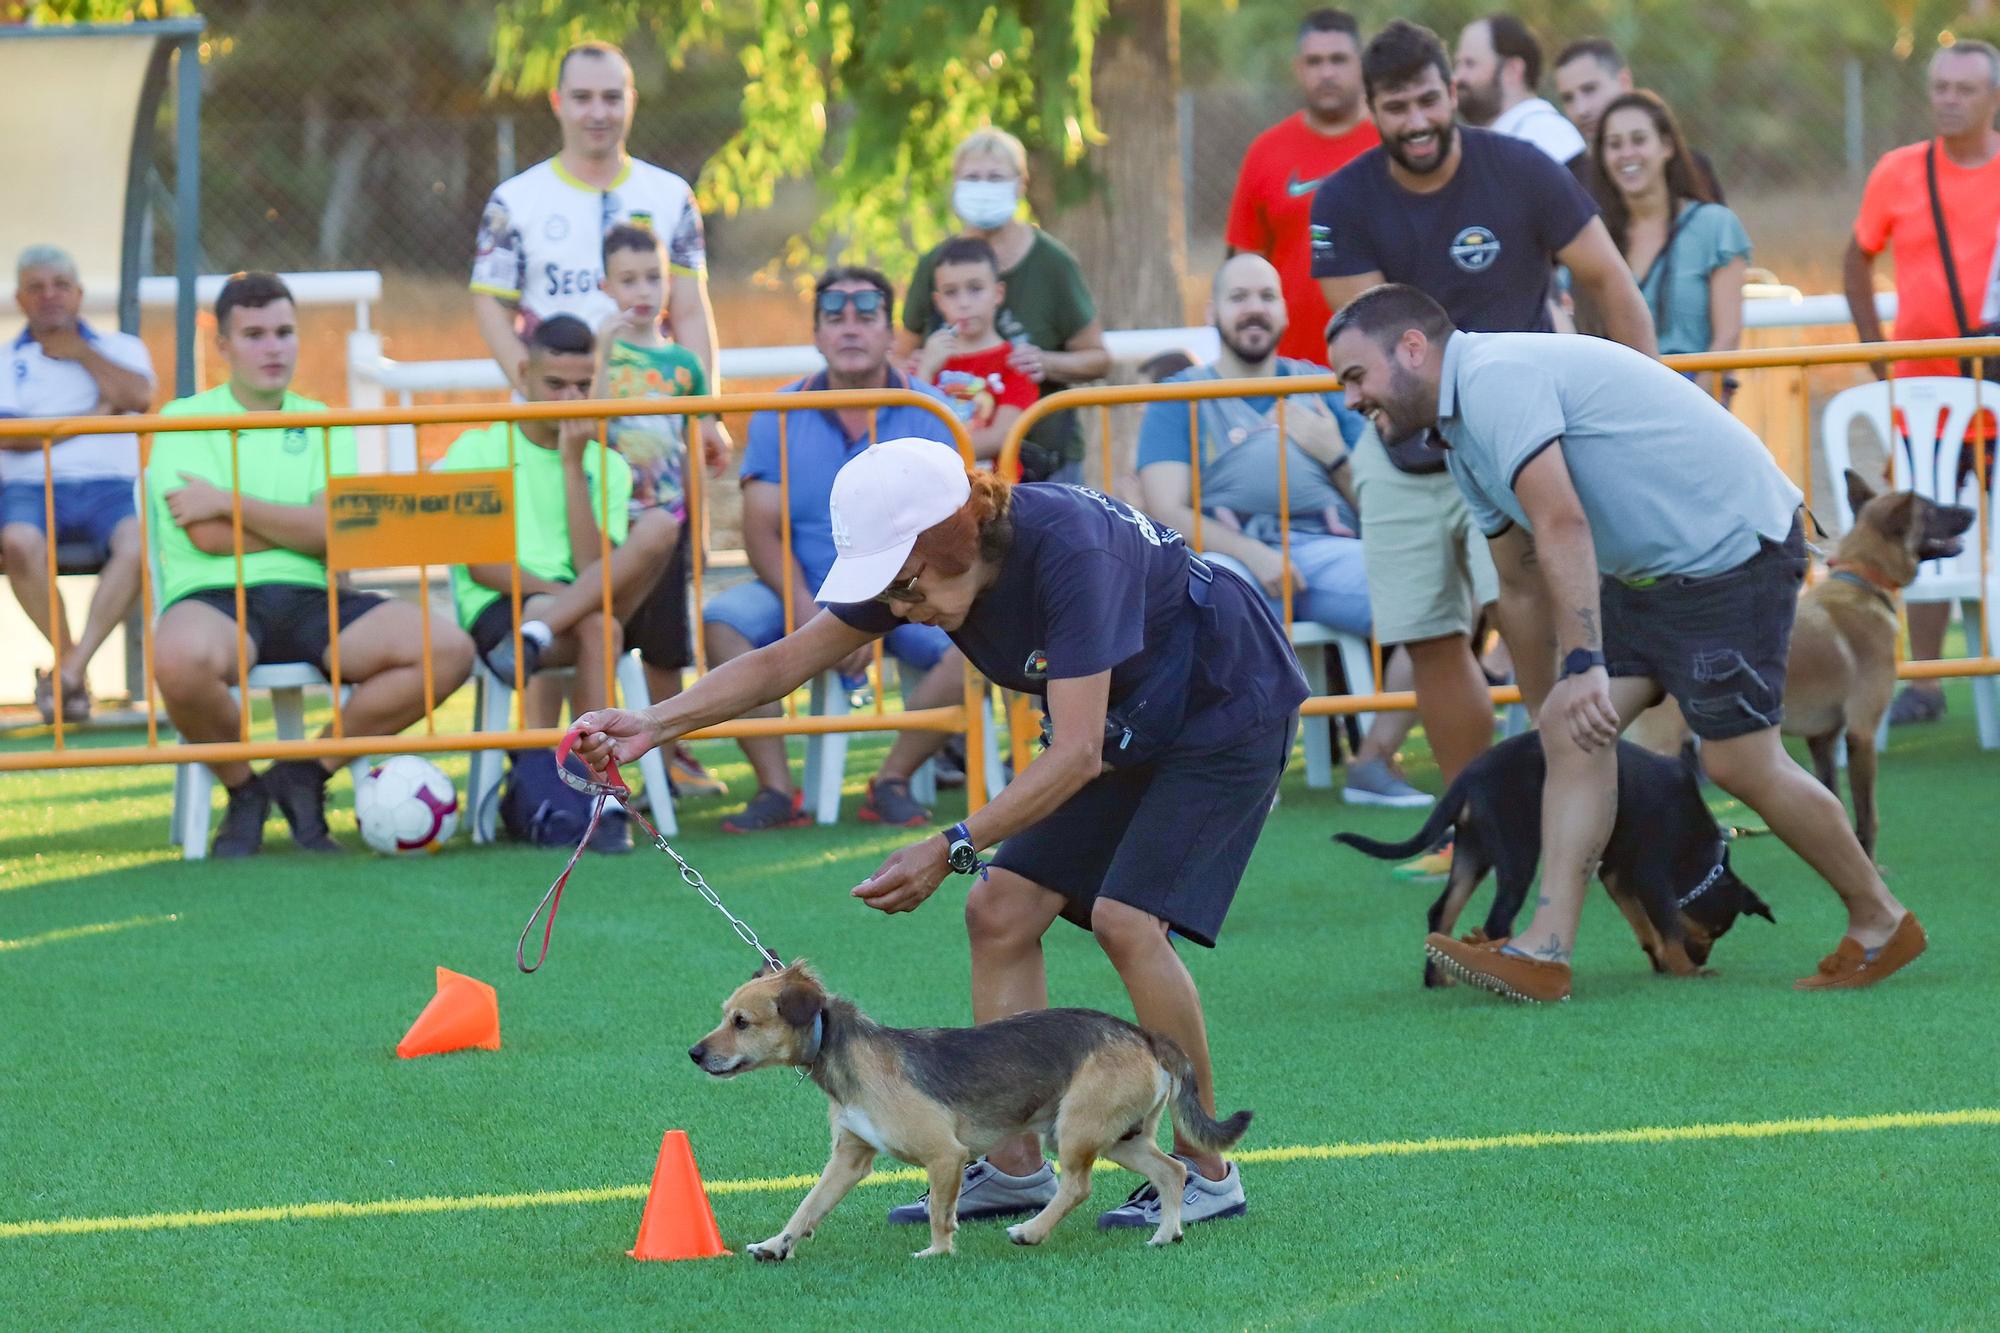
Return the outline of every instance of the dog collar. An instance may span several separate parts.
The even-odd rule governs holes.
[[[1864,564],[1841,562],[1829,564],[1831,578],[1863,588],[1877,597],[1893,610],[1895,593],[1899,590],[1899,586],[1885,579],[1879,572]]]
[[[1675,901],[1676,910],[1683,910],[1707,891],[1718,881],[1725,869],[1725,862],[1719,858],[1716,864],[1690,892]]]
[[[801,1073],[802,1077],[808,1075],[817,1062],[822,1050],[824,1035],[824,1009],[815,1015],[812,1032]]]

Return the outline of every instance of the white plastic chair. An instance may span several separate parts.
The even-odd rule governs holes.
[[[467,787],[474,844],[490,843],[496,840],[499,790],[505,763],[504,751],[485,749],[472,751]],[[476,658],[473,673],[475,730],[482,733],[511,730],[512,680],[498,677]],[[676,836],[678,829],[663,750],[656,747],[639,760],[644,792],[655,825],[663,836]],[[624,708],[640,710],[651,705],[644,669],[636,651],[621,654],[616,665],[616,680]],[[571,668],[549,668],[535,674],[539,676],[572,676]]]
[[[170,829],[170,845],[180,846],[185,860],[207,859],[209,852],[208,840],[214,779],[206,764],[196,762],[177,764]],[[271,694],[277,735],[280,740],[304,740],[304,696],[307,689],[328,690],[330,682],[317,667],[301,663],[252,666],[246,679],[250,690],[266,690]],[[348,766],[356,781],[366,773],[367,760],[358,758]],[[242,707],[242,691],[232,686],[231,695]],[[340,695],[343,705],[352,687],[344,685]]]
[[[834,825],[838,819],[850,732],[811,734],[806,739],[804,782],[805,803],[819,825]],[[811,684],[809,711],[814,716],[843,716],[853,711],[848,691],[837,672],[824,671]],[[1004,774],[996,740],[996,724],[989,693],[986,699],[987,721],[982,730],[984,738],[983,754],[989,798],[1004,787]],[[911,798],[928,807],[936,802],[936,770],[934,761],[927,761],[911,776]]]
[[[1365,681],[1372,690],[1380,686],[1375,680],[1373,656],[1369,640],[1318,622],[1298,621],[1291,626],[1291,639],[1295,649],[1320,649],[1298,653],[1302,669],[1313,695],[1325,695],[1329,689],[1325,650],[1337,651],[1351,692],[1360,692]],[[1303,718],[1307,781],[1308,788],[1324,789],[1333,787],[1333,728],[1340,719],[1330,716]],[[1364,731],[1373,723],[1373,713],[1356,714],[1357,725]]]
[[[1907,435],[1892,430],[1890,382],[1876,381],[1845,390],[1829,401],[1822,417],[1823,447],[1833,481],[1832,507],[1843,535],[1854,521],[1841,476],[1851,464],[1849,433],[1856,419],[1868,421],[1884,445],[1890,464],[1890,484],[1897,490],[1908,489],[1936,503],[1978,505],[1978,495],[1956,488],[1960,460],[1977,406],[2000,413],[2000,393],[1963,377],[1919,377],[1894,381],[1893,401],[1907,427]],[[1978,655],[1986,609],[1981,599],[1995,596],[1991,588],[1981,588],[1980,554],[1976,537],[1957,558],[1924,562],[1914,583],[1902,593],[1906,603],[1960,602],[1969,651]],[[1982,747],[2000,749],[2000,683],[1990,676],[1972,680]],[[1886,715],[1877,736],[1878,751],[1889,743]]]

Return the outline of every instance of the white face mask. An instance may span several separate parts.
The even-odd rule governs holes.
[[[1013,217],[1019,201],[1018,183],[1011,181],[988,181],[960,180],[955,183],[952,198],[953,211],[969,226],[982,230],[996,230]]]

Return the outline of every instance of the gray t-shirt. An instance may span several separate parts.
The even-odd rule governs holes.
[[[1447,464],[1483,532],[1496,537],[1513,523],[1530,526],[1513,486],[1521,470],[1548,446],[1557,442],[1589,523],[1601,573],[1629,582],[1674,575],[1698,577],[1724,572],[1755,555],[1760,537],[1784,541],[1803,498],[1754,433],[1688,379],[1649,357],[1609,340],[1577,335],[1456,332],[1448,339],[1443,360],[1437,428],[1449,445]]]

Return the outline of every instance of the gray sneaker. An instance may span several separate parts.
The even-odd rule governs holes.
[[[1024,1216],[1040,1212],[1056,1195],[1057,1183],[1051,1165],[1045,1160],[1034,1174],[1019,1177],[1005,1174],[982,1157],[966,1166],[957,1203],[957,1215],[960,1222]],[[896,1224],[927,1224],[929,1220],[928,1190],[915,1201],[890,1209],[887,1221]]]
[[[1435,798],[1399,778],[1385,759],[1374,759],[1348,766],[1342,798],[1348,804],[1402,808],[1420,808],[1432,805]]]
[[[1188,1168],[1181,1219],[1184,1224],[1242,1216],[1248,1211],[1238,1166],[1229,1162],[1226,1176],[1220,1182],[1204,1178],[1188,1158],[1175,1154]],[[1162,1218],[1158,1192],[1152,1184],[1146,1182],[1133,1192],[1124,1204],[1100,1215],[1098,1222],[1100,1229],[1139,1227],[1157,1228]]]

